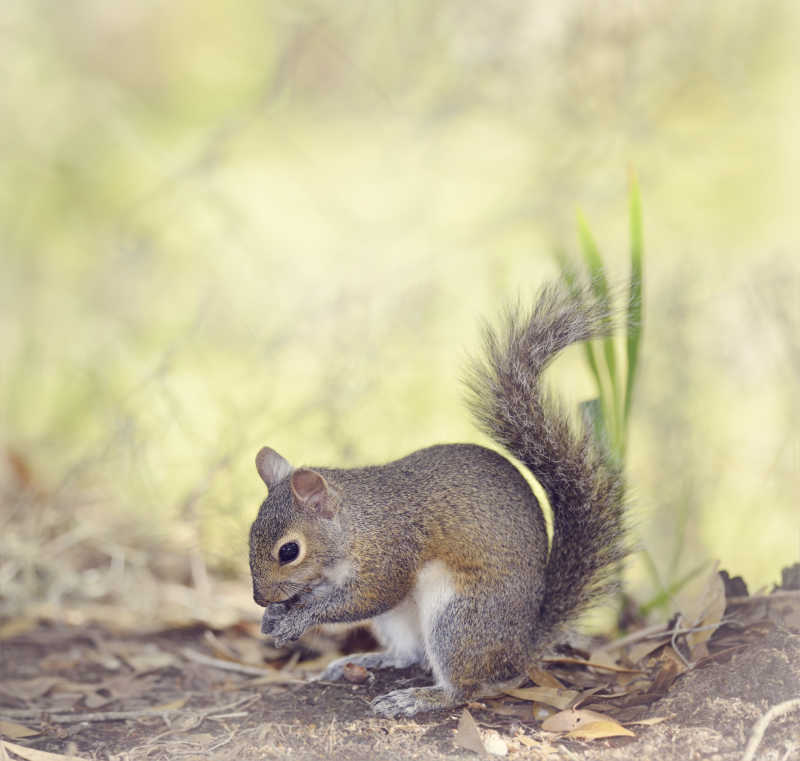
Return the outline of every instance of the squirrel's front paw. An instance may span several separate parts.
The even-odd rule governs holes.
[[[261,629],[262,633],[267,634],[272,634],[277,623],[287,615],[290,609],[289,603],[281,602],[271,603],[266,607],[263,615]]]
[[[311,624],[310,617],[305,609],[291,608],[281,617],[270,620],[270,632],[266,632],[272,636],[276,647],[281,647],[291,641],[298,640]],[[262,624],[262,631],[264,628],[264,624]],[[265,623],[267,614],[265,613]]]

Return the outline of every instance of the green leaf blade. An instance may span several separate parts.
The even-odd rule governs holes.
[[[641,203],[637,178],[632,170],[630,182],[630,226],[631,248],[631,272],[628,303],[626,348],[627,370],[625,389],[624,417],[623,424],[626,428],[631,409],[638,362],[638,357],[642,334],[643,280],[643,261],[644,245]]]

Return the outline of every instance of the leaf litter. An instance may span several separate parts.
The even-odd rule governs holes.
[[[665,625],[636,631],[613,642],[599,642],[588,648],[564,647],[529,673],[531,684],[473,704],[459,714],[448,711],[396,722],[371,716],[368,699],[400,685],[429,683],[429,677],[416,671],[364,673],[353,669],[353,682],[307,684],[305,675],[365,639],[361,633],[321,632],[310,634],[290,649],[274,649],[259,636],[257,621],[243,619],[221,628],[197,624],[141,634],[82,622],[78,627],[38,620],[0,619],[0,761],[6,758],[61,759],[70,756],[117,759],[261,758],[397,758],[455,758],[452,753],[509,754],[516,758],[576,758],[582,749],[601,744],[610,758],[642,758],[641,744],[663,738],[665,748],[650,755],[678,758],[674,730],[693,736],[702,730],[704,752],[736,759],[765,708],[800,696],[800,677],[791,664],[800,660],[800,595],[790,586],[751,597],[716,571],[706,579],[702,591]],[[787,739],[791,719],[777,713],[760,740],[762,749]],[[740,693],[724,696],[736,706],[721,712],[713,707],[735,683]],[[759,676],[736,682],[732,663],[743,673],[754,667]],[[756,652],[772,642],[771,669]],[[703,694],[701,707],[688,699],[688,687]],[[743,700],[754,685],[764,690],[757,699]]]

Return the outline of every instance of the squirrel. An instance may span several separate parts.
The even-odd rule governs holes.
[[[256,456],[257,470],[269,490],[250,531],[250,562],[255,603],[266,608],[261,629],[279,646],[300,637],[311,625],[371,620],[386,651],[339,658],[319,678],[339,679],[347,662],[370,668],[403,668],[418,664],[433,674],[435,685],[394,690],[371,701],[376,714],[392,717],[453,706],[518,685],[568,624],[611,589],[627,551],[624,488],[620,465],[591,430],[579,430],[555,399],[542,388],[542,373],[556,354],[570,344],[613,333],[613,309],[586,289],[559,280],[542,289],[531,312],[510,308],[500,331],[485,327],[485,359],[472,361],[467,378],[468,404],[481,428],[531,472],[546,492],[552,512],[553,535],[549,550],[545,521],[536,496],[516,466],[496,451],[474,444],[443,444],[421,449],[388,464],[351,469],[295,467],[273,449],[264,446]]]

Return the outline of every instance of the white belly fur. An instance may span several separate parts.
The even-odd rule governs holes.
[[[446,686],[446,680],[430,647],[430,633],[436,619],[446,606],[455,593],[452,575],[444,562],[436,560],[426,564],[420,569],[412,592],[398,605],[386,613],[376,617],[373,622],[380,638],[390,654],[407,663],[420,663],[425,667],[431,667],[439,685]]]

